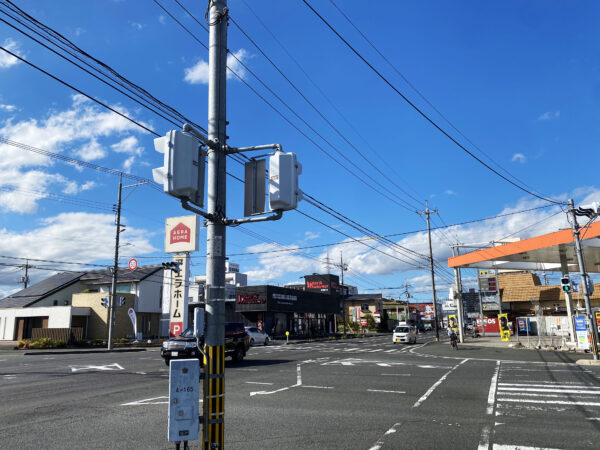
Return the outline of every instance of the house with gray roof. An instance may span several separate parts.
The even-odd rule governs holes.
[[[81,328],[81,335],[88,339],[105,339],[107,334],[108,314],[107,308],[102,306],[102,299],[110,295],[112,283],[112,271],[108,269],[83,272],[61,272],[0,300],[0,340],[17,340],[30,338],[36,329],[62,329]],[[132,322],[127,314],[128,308],[133,308],[136,314],[137,331],[145,337],[158,337],[160,320],[163,308],[162,299],[164,271],[160,265],[138,267],[135,271],[124,268],[117,271],[117,294],[122,300],[122,305],[116,309],[115,338],[133,335]]]

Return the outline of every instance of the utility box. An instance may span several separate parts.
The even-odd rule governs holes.
[[[205,174],[205,153],[201,148],[199,141],[192,135],[175,130],[171,130],[165,136],[154,139],[154,145],[157,152],[164,154],[163,161],[165,166],[153,169],[153,175],[154,181],[163,185],[164,192],[174,197],[187,200],[199,207],[203,207]]]
[[[298,177],[302,171],[302,165],[297,161],[296,154],[291,152],[286,153],[278,151],[269,158],[269,206],[272,211],[283,210],[291,210],[297,207],[298,201],[302,199],[302,194],[299,188],[298,181]]]
[[[199,359],[192,359],[170,360],[169,390],[168,435],[168,442],[178,442],[198,439],[199,431],[199,378],[200,372]]]

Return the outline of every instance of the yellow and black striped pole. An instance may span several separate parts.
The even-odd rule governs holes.
[[[224,376],[225,366],[225,355],[224,346],[205,346],[204,370],[204,397],[203,410],[204,416],[203,434],[204,450],[220,449],[224,449],[224,421],[225,399],[225,380]]]

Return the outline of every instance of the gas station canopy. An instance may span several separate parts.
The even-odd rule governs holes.
[[[527,239],[478,250],[448,259],[448,268],[487,268],[521,270],[538,271],[561,271],[561,259],[565,260],[568,267],[568,272],[580,272],[576,256],[573,232],[570,228]],[[600,222],[596,222],[585,228],[580,228],[580,239],[583,251],[585,270],[589,273],[600,272]]]

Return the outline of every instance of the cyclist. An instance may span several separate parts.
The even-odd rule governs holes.
[[[452,347],[456,347],[458,338],[453,328],[449,327],[448,330],[448,335],[450,338],[450,342]]]

